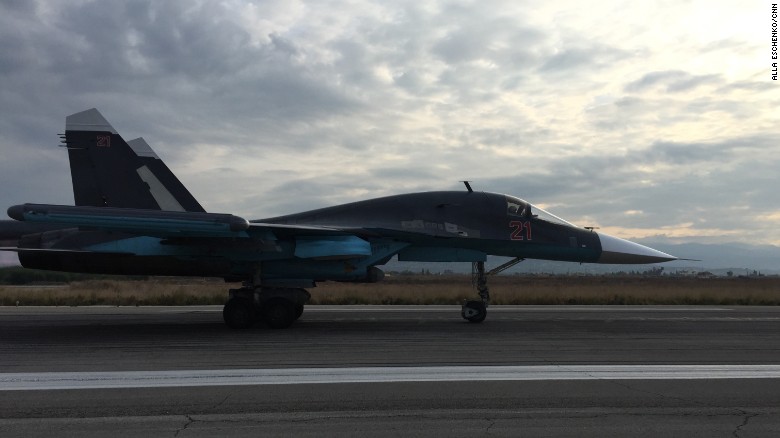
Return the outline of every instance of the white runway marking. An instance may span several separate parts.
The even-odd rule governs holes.
[[[100,372],[0,373],[0,390],[32,390],[134,388],[257,385],[347,383],[425,382],[486,381],[576,380],[612,380],[635,379],[649,380],[688,379],[751,379],[756,378],[773,379],[780,378],[780,365],[580,365],[564,366],[549,365],[545,366],[445,366],[423,367],[376,367],[204,370]]]

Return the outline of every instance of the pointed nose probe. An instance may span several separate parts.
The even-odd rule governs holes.
[[[657,263],[677,260],[678,258],[660,251],[626,240],[601,233],[597,233],[602,246],[602,252],[596,263],[607,264],[636,264]]]

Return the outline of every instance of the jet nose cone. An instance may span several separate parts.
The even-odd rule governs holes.
[[[606,234],[598,233],[598,236],[601,243],[602,252],[596,263],[609,264],[637,264],[656,263],[677,260],[677,257],[653,249],[630,241],[614,237]]]

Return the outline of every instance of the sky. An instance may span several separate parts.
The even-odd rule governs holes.
[[[0,0],[0,207],[27,202],[73,204],[66,150],[57,147],[65,116],[96,106],[126,140],[143,136],[207,210],[261,218],[410,191],[465,190],[460,180],[469,180],[476,190],[511,194],[545,208],[571,222],[627,239],[705,243],[735,242],[780,245],[780,83],[771,79],[771,1],[754,1],[401,1],[77,1]]]

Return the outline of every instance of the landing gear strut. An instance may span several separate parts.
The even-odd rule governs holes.
[[[282,288],[265,288],[245,286],[239,289],[231,289],[229,298],[223,309],[223,318],[226,324],[232,329],[246,329],[261,321],[271,328],[278,329],[287,328],[302,315],[305,303],[309,300],[310,294],[304,289]]]
[[[481,300],[468,300],[463,304],[461,314],[463,318],[473,323],[481,323],[486,317],[486,311],[490,301],[489,290],[487,284],[487,276],[485,272],[484,262],[474,262],[472,266],[472,282],[477,290]]]
[[[487,307],[489,306],[490,298],[489,289],[487,285],[487,277],[498,273],[523,261],[524,259],[517,257],[497,267],[486,273],[485,270],[484,262],[474,262],[472,265],[472,283],[476,288],[481,300],[468,300],[462,306],[461,314],[463,318],[473,323],[480,323],[484,321],[487,315]]]

